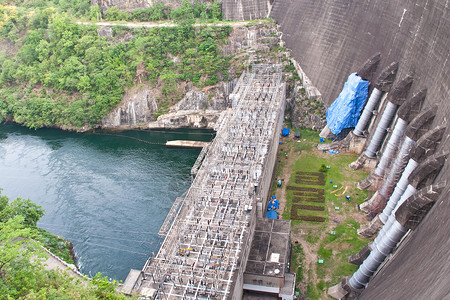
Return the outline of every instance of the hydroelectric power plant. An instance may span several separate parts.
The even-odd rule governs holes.
[[[164,297],[182,299],[188,297],[200,297],[224,299],[242,297],[245,268],[256,224],[263,222],[262,217],[268,195],[280,132],[283,119],[285,102],[285,85],[282,81],[281,65],[254,64],[250,72],[242,74],[231,96],[234,107],[226,113],[217,131],[217,136],[209,147],[207,153],[190,189],[180,205],[178,212],[157,255],[149,259],[142,271],[132,271],[125,282],[123,290],[130,294],[135,287],[140,294],[151,297]],[[274,267],[275,275],[282,278],[285,266],[275,262]],[[292,294],[294,281],[290,281],[290,294]]]
[[[148,74],[143,57],[135,57],[141,62],[136,68],[136,83],[102,122],[103,128],[123,129],[131,124],[135,128],[214,128],[218,134],[210,144],[195,144],[202,149],[190,172],[192,183],[186,194],[177,198],[168,213],[158,232],[163,241],[158,253],[142,253],[147,263],[141,268],[133,265],[120,291],[150,299],[241,299],[250,293],[289,300],[297,298],[295,288],[307,290],[312,286],[314,298],[355,299],[446,299],[450,297],[450,242],[449,161],[450,69],[449,65],[450,21],[448,0],[383,1],[379,0],[350,1],[346,0],[220,0],[222,12],[225,20],[242,21],[269,18],[276,20],[233,24],[225,30],[232,33],[220,45],[220,54],[231,56],[232,77],[210,79],[214,86],[173,85],[173,91],[187,92],[185,98],[175,105],[157,102],[158,92],[142,81]],[[322,210],[325,217],[312,216],[315,221],[328,219],[314,250],[327,258],[327,267],[337,262],[338,256],[323,243],[324,238],[337,239],[335,228],[346,227],[340,234],[355,233],[349,238],[361,242],[357,248],[347,240],[348,251],[339,257],[339,263],[344,258],[346,267],[323,274],[303,272],[299,259],[314,257],[308,265],[325,263],[318,255],[294,253],[302,248],[304,240],[291,242],[289,238],[302,235],[310,238],[310,229],[301,222],[274,219],[264,213],[275,202],[269,202],[275,167],[282,151],[280,135],[286,112],[292,116],[295,111],[309,122],[308,127],[320,130],[320,142],[314,150],[317,155],[355,154],[341,169],[341,180],[360,192],[358,202],[350,202],[342,185],[343,206],[335,206],[331,196],[325,193],[325,174],[296,169],[296,175],[309,173],[305,182],[324,181],[321,189],[299,186],[307,197],[321,199],[322,205],[303,205]],[[104,12],[113,6],[115,12],[148,7],[153,1],[93,0],[89,3]],[[92,29],[93,37],[113,41],[115,31],[121,32],[119,45],[132,39],[128,31],[105,22],[103,27]],[[2,72],[2,78],[14,82],[14,62],[10,59]],[[23,106],[2,104],[2,114],[21,115]],[[180,65],[179,57],[170,53],[162,58],[168,65]],[[299,91],[313,109],[301,111],[306,107],[296,101],[295,93]],[[10,41],[19,37],[13,33],[2,47],[14,51],[17,45],[10,47]],[[317,127],[316,108],[320,115],[327,108],[326,127],[321,118]],[[72,189],[76,195],[77,181],[71,177],[72,186],[62,186],[60,190]],[[177,6],[181,0],[163,0],[159,3]],[[14,104],[21,96],[10,94],[8,99]],[[367,171],[363,178],[351,177],[361,170]],[[344,210],[355,210],[358,214],[341,216]],[[169,27],[173,24],[146,24],[146,26]],[[290,217],[299,216],[290,203]],[[298,259],[294,268],[290,256],[296,254]],[[324,164],[319,171],[327,172],[330,167]],[[159,239],[142,241],[159,244]],[[48,143],[56,149],[61,143]],[[191,29],[204,26],[192,23]],[[122,219],[133,218],[134,214],[128,214]],[[31,101],[23,96],[24,105]],[[102,12],[96,11],[98,22]],[[86,172],[79,172],[80,180]],[[189,51],[192,59],[197,56]]]
[[[232,20],[246,20],[268,16],[277,20],[287,47],[291,49],[300,76],[303,80],[308,95],[319,98],[329,107],[337,97],[348,75],[354,71],[369,84],[370,98],[354,131],[349,133],[345,139],[322,148],[362,153],[359,159],[349,166],[355,169],[363,168],[376,169],[357,187],[378,192],[360,208],[375,218],[367,228],[360,228],[360,234],[377,238],[358,253],[350,257],[349,261],[360,266],[359,270],[328,290],[329,295],[338,299],[413,298],[443,299],[449,296],[447,275],[450,269],[449,252],[448,216],[450,209],[448,200],[449,190],[447,183],[449,171],[447,157],[450,144],[447,123],[449,112],[449,67],[450,23],[448,3],[439,1],[386,1],[372,0],[362,2],[334,1],[233,1],[223,0],[224,18]],[[277,144],[277,137],[252,142],[268,144],[254,152],[245,152],[246,140],[245,130],[235,141],[237,126],[250,119],[241,106],[247,97],[261,97],[261,91],[250,84],[246,88],[234,114],[244,119],[224,126],[227,130],[218,133],[218,137],[206,157],[204,168],[208,167],[208,176],[204,178],[201,170],[192,188],[191,195],[181,209],[158,255],[150,259],[142,271],[136,271],[131,286],[155,298],[203,298],[240,299],[244,288],[275,293],[275,287],[280,297],[293,299],[292,291],[283,295],[282,289],[288,284],[287,276],[276,284],[244,276],[248,253],[259,203],[264,203],[267,189],[264,172],[271,173],[272,165],[256,159],[252,162],[264,163],[264,168],[248,169],[250,173],[240,173],[241,167],[231,170],[221,166],[229,157],[235,160],[249,155],[271,160],[270,147]],[[197,184],[210,190],[199,194]],[[322,136],[330,136],[330,128],[325,128]],[[257,86],[263,84],[257,76],[253,78]],[[210,159],[215,155],[218,160],[211,165]],[[279,128],[272,124],[275,133]],[[239,193],[239,199],[232,198]],[[221,260],[224,253],[229,255]],[[223,149],[213,149],[222,145]],[[240,180],[249,182],[243,185]]]

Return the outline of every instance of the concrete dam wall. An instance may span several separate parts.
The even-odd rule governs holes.
[[[380,52],[382,56],[378,72],[395,60],[399,62],[399,73],[397,78],[403,78],[409,71],[414,73],[413,91],[423,87],[428,87],[428,100],[433,99],[445,106],[445,111],[449,109],[449,101],[441,101],[449,96],[450,67],[449,63],[450,23],[448,1],[435,0],[425,1],[421,0],[397,1],[367,0],[363,1],[325,0],[314,1],[308,0],[276,0],[271,11],[271,17],[277,20],[280,25],[287,48],[292,49],[293,54],[311,80],[320,90],[326,103],[331,104],[339,93],[348,75],[356,70],[364,61],[375,53]]]
[[[324,102],[328,107],[339,94],[349,74],[356,71],[370,57],[379,52],[382,59],[375,72],[368,77],[371,83],[370,90],[382,71],[394,62],[398,62],[398,72],[394,86],[397,91],[391,89],[387,99],[392,101],[392,119],[385,123],[384,134],[392,132],[396,109],[407,99],[427,88],[426,96],[422,111],[437,104],[438,108],[431,129],[446,123],[447,128],[437,148],[441,151],[450,149],[448,118],[450,114],[450,72],[449,59],[450,31],[449,0],[394,0],[390,1],[374,0],[351,1],[345,0],[221,0],[225,20],[251,20],[269,16],[277,21],[283,34],[283,39],[304,72],[321,93]],[[417,227],[409,232],[399,247],[388,259],[385,265],[378,269],[358,299],[446,299],[449,295],[448,275],[450,271],[450,247],[449,218],[450,208],[448,183],[450,178],[450,164],[448,160],[435,180],[445,186],[429,212]],[[408,83],[400,84],[409,74],[413,79],[411,88],[403,89]],[[377,159],[378,148],[384,150],[382,138],[374,151],[373,160]],[[375,123],[380,122],[384,107],[380,107],[379,114]],[[423,186],[416,182],[414,186],[422,191]],[[428,172],[431,165],[423,167],[422,172]],[[402,112],[407,116],[408,107]],[[403,100],[397,103],[395,97]],[[429,141],[421,140],[427,146]]]
[[[322,94],[324,103],[329,106],[337,97],[349,74],[356,71],[367,59],[377,52],[381,52],[381,62],[371,80],[375,80],[383,69],[394,61],[399,63],[397,82],[411,73],[415,77],[408,97],[426,87],[429,91],[423,107],[429,107],[436,103],[439,108],[432,126],[448,122],[448,116],[450,112],[450,69],[449,60],[450,30],[449,1],[433,0],[384,1],[378,0],[351,1],[341,0],[276,0],[273,5],[270,16],[278,21],[286,44],[307,75]],[[432,209],[416,230],[412,232],[386,265],[371,280],[358,299],[397,299],[417,298],[440,299],[448,297],[450,290],[448,283],[450,245],[449,226],[449,190],[447,186]],[[450,179],[449,163],[447,161],[435,182]],[[450,149],[449,131],[448,127],[439,147],[443,151]]]

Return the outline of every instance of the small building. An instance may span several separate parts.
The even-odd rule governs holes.
[[[271,295],[286,300],[294,299],[295,274],[289,273],[290,249],[290,220],[259,218],[256,223],[254,235],[244,275],[244,283],[243,288],[245,291]]]
[[[300,139],[301,137],[301,132],[302,131],[299,130],[295,131],[295,136],[294,134],[295,138]]]

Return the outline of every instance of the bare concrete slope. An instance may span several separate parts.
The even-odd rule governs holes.
[[[375,77],[388,65],[394,61],[399,61],[398,79],[404,78],[409,72],[413,72],[414,82],[410,92],[415,93],[424,88],[428,88],[428,94],[424,106],[428,107],[436,103],[439,108],[434,122],[434,126],[447,122],[450,114],[450,65],[449,61],[450,29],[450,16],[449,1],[445,0],[396,0],[392,1],[374,0],[355,1],[339,0],[275,0],[270,16],[279,22],[287,48],[291,49],[293,55],[316,87],[320,90],[327,105],[331,104],[339,93],[348,75],[356,70],[368,58],[377,52],[381,52],[382,58]],[[450,271],[450,214],[449,189],[447,188],[429,213],[416,230],[412,232],[390,261],[372,280],[358,299],[450,299],[450,289],[448,278]],[[437,180],[450,178],[449,162],[441,171]],[[447,130],[439,148],[444,149],[450,148],[449,130]]]
[[[449,98],[450,66],[448,61],[450,40],[450,21],[448,1],[436,0],[425,1],[421,0],[395,1],[371,0],[359,1],[337,0],[275,0],[270,16],[278,21],[288,48],[292,49],[293,54],[306,73],[321,92],[326,103],[331,104],[339,93],[348,75],[357,69],[359,65],[376,52],[380,52],[382,56],[379,72],[393,61],[399,61],[399,73],[397,78],[403,78],[411,70],[414,74],[414,91],[424,87],[430,88],[428,98],[441,103],[448,113],[450,101],[443,100]]]
[[[240,21],[245,20],[253,20],[255,19],[266,18],[269,12],[271,5],[272,0],[221,0],[222,4],[223,14],[223,18],[226,20]]]

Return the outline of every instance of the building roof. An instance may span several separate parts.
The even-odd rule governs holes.
[[[290,220],[270,219],[258,219],[256,223],[255,231],[245,272],[255,274],[277,277],[283,277],[286,269],[286,264],[288,263],[290,226]]]

